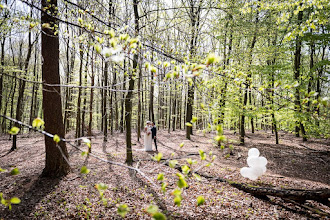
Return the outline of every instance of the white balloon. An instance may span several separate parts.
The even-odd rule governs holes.
[[[252,173],[257,176],[259,177],[260,176],[263,174],[263,169],[260,167],[252,167],[254,168],[250,168],[252,169]]]
[[[263,174],[265,173],[267,169],[265,165],[264,167],[261,167],[263,171],[262,175]]]
[[[268,162],[266,158],[264,157],[259,157],[259,161],[261,166],[266,166]]]
[[[243,167],[242,169],[241,167],[240,173],[243,177],[247,178],[249,174],[249,168],[247,167]]]
[[[255,156],[251,157],[248,157],[247,159],[247,163],[249,166],[250,167],[258,167],[259,165],[259,161],[258,157],[253,157]]]
[[[254,174],[251,168],[249,169],[251,169],[249,174],[248,177],[250,180],[257,180],[258,178],[257,174],[256,176],[255,173]]]
[[[259,150],[256,148],[251,148],[248,152],[248,157],[258,157],[260,154]]]

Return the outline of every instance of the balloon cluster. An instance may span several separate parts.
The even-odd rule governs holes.
[[[251,180],[255,180],[266,172],[267,159],[264,157],[259,157],[260,153],[258,149],[256,148],[251,148],[248,152],[248,154],[247,163],[249,167],[245,167],[241,168],[240,172],[243,177],[248,178]]]

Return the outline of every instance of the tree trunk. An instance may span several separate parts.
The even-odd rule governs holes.
[[[79,48],[80,54],[80,59],[79,76],[79,85],[78,92],[77,107],[76,124],[76,132],[75,137],[77,138],[81,137],[81,103],[81,99],[82,87],[81,89],[82,84],[82,80],[83,62],[83,49],[81,43]],[[78,139],[77,144],[80,145],[80,140],[79,141]]]
[[[87,105],[87,88],[84,88],[83,103],[83,108],[81,120],[81,135],[84,136],[85,136],[85,132],[87,125],[85,125],[85,117]],[[88,69],[89,53],[89,48],[87,48],[86,61],[85,65],[84,80],[84,85],[88,86],[87,85],[87,75]]]
[[[103,118],[102,116],[103,124],[103,132],[104,136],[103,141],[104,143],[107,142],[108,129],[107,116],[107,89],[104,89],[103,92]],[[108,84],[108,74],[109,62],[107,61],[105,61],[104,72],[104,79],[103,84],[104,82],[104,87],[106,88]]]
[[[245,117],[246,107],[248,96],[250,82],[249,81],[252,75],[251,74],[251,67],[253,58],[252,55],[253,50],[256,43],[257,38],[258,26],[259,18],[259,14],[257,11],[256,17],[254,34],[252,40],[249,50],[249,61],[248,74],[247,78],[244,92],[243,105],[243,111],[241,116],[240,129],[240,144],[243,145],[244,145],[245,127]]]
[[[123,133],[124,131],[124,117],[125,119],[124,112],[125,112],[124,109],[125,97],[125,93],[123,92],[121,103],[121,111],[120,128],[120,132]],[[124,74],[123,81],[123,85],[122,90],[125,90],[126,88],[126,74]],[[127,70],[126,65],[127,65],[126,62],[126,58],[124,61],[124,68],[125,72]]]
[[[27,56],[25,60],[24,66],[24,70],[23,70],[25,74],[24,75],[23,80],[20,80],[19,83],[19,91],[16,108],[16,119],[17,121],[21,121],[22,120],[23,110],[23,101],[25,89],[26,82],[24,79],[28,75],[29,62],[31,57],[32,52],[32,48],[33,44],[32,41],[32,37],[31,32],[29,32],[28,37],[28,47]],[[13,144],[11,150],[13,150],[17,149],[16,143],[17,137],[17,135],[14,135],[13,138]],[[16,121],[15,125],[16,127],[20,127],[20,126]],[[31,11],[31,16],[32,14],[32,9]]]
[[[125,111],[126,133],[126,162],[128,165],[132,165],[133,161],[132,149],[131,136],[132,114],[133,91],[134,87],[134,78],[138,70],[137,69],[138,62],[139,58],[138,53],[135,53],[133,57],[133,67],[131,72],[130,70],[129,81],[129,90],[127,93],[125,101]],[[133,0],[133,5],[135,25],[135,35],[137,38],[139,31],[139,23],[138,4],[138,0]]]
[[[89,113],[89,118],[88,135],[89,139],[91,140],[92,133],[92,129],[93,111],[93,104],[94,92],[93,90],[95,78],[94,71],[94,61],[93,63],[94,57],[94,49],[92,50],[92,54],[91,61],[92,59],[91,66],[91,87],[90,96]],[[91,148],[89,148],[89,152],[91,152]]]
[[[296,81],[299,82],[300,75],[301,61],[301,51],[302,45],[301,38],[302,37],[298,36],[296,38],[296,46],[294,64],[294,71],[295,75],[294,76]],[[300,115],[302,112],[301,108],[300,95],[300,91],[299,93],[300,86],[297,86],[295,92],[295,110],[297,115]],[[303,138],[303,141],[307,141],[307,138],[304,126],[301,121],[301,119],[297,118],[296,122],[296,126],[295,130],[296,132],[296,136],[299,137],[299,131],[301,130]],[[300,11],[298,14],[298,24],[299,26],[302,22],[303,15],[303,11]]]
[[[54,29],[58,24],[57,20],[55,19],[57,15],[57,0],[41,0],[43,10],[49,10],[49,14],[51,14],[55,17],[50,16],[43,12],[41,16],[42,30],[42,41],[41,39],[43,61],[42,66],[42,81],[48,84],[60,84],[59,65],[59,37],[53,33],[58,30]],[[64,138],[64,129],[62,113],[61,91],[60,87],[50,86],[43,84],[43,109],[45,125],[45,131],[50,133],[59,135],[62,138]],[[43,172],[43,176],[59,177],[67,174],[70,168],[68,163],[64,157],[68,158],[68,152],[65,143],[62,141],[57,145],[51,137],[45,136],[46,157],[45,166]],[[49,24],[51,28],[48,28],[42,24]]]

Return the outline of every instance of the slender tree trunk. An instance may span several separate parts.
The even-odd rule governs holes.
[[[36,97],[37,89],[37,84],[35,83],[33,83],[32,88],[32,93],[30,111],[30,117],[29,124],[31,125],[34,119],[35,118],[36,118],[35,112],[35,108],[36,108],[35,102],[37,102],[37,95]],[[38,73],[36,69],[37,69],[37,47],[35,47],[35,54],[34,61],[33,74],[34,78],[32,79],[37,80],[38,78]]]
[[[123,92],[121,103],[121,112],[120,127],[120,132],[123,133],[124,131],[124,120],[125,116],[124,113],[125,113],[124,109],[125,97],[125,93]],[[124,74],[123,83],[122,91],[123,90],[127,89],[126,88],[126,74]],[[124,60],[124,70],[126,71],[127,68],[126,67],[127,63],[126,65],[126,60]]]
[[[294,64],[294,70],[295,76],[294,74],[295,80],[299,82],[300,75],[301,61],[301,49],[302,45],[301,38],[300,36],[297,36],[296,41],[296,46]],[[298,86],[296,87],[295,96],[295,110],[297,115],[301,114],[302,110],[301,111],[300,95],[300,91],[299,93],[300,86]],[[301,130],[303,138],[303,141],[307,141],[307,138],[304,126],[301,121],[301,119],[297,119],[296,122],[296,126],[295,130],[296,132],[296,136],[299,137],[299,131]],[[298,14],[298,24],[299,26],[302,22],[303,15],[303,11],[300,11]]]
[[[54,17],[47,15],[49,14],[42,13],[41,17],[42,29],[42,41],[41,39],[43,61],[42,66],[42,81],[48,84],[60,84],[59,65],[59,37],[54,33],[58,29],[54,27],[58,25],[58,23],[55,19],[57,15],[57,0],[41,0],[43,10],[48,10]],[[56,134],[62,138],[64,138],[64,129],[62,113],[61,91],[60,87],[50,86],[43,84],[43,107],[45,126],[45,131],[46,131],[52,134]],[[70,168],[68,163],[64,157],[68,158],[67,148],[66,147],[65,142],[61,141],[57,145],[51,137],[45,136],[46,158],[45,163],[45,167],[43,171],[43,176],[59,177],[67,174]],[[49,24],[51,28],[48,28],[42,24]]]
[[[93,90],[95,78],[94,71],[94,61],[93,63],[94,57],[94,49],[92,49],[91,64],[91,87],[90,96],[89,113],[89,118],[88,135],[89,139],[91,140],[92,135],[93,115],[93,104],[94,92]],[[91,148],[89,148],[89,152],[91,152]]]
[[[79,76],[79,85],[78,92],[77,107],[76,124],[76,133],[75,137],[77,138],[81,137],[81,101],[82,87],[81,89],[82,84],[82,80],[83,62],[83,49],[81,43],[80,46],[80,59]],[[78,139],[77,144],[80,145],[80,140],[79,141]]]
[[[24,63],[24,72],[25,77],[24,76],[22,81],[21,79],[19,82],[19,91],[16,108],[16,119],[17,121],[21,121],[22,120],[23,110],[23,101],[25,89],[26,81],[23,79],[28,75],[29,62],[31,57],[32,51],[32,47],[33,45],[32,40],[32,36],[31,32],[29,32],[28,37],[28,47],[27,56]],[[11,150],[13,150],[17,149],[16,143],[17,141],[17,135],[14,135],[13,138],[13,144]],[[21,126],[17,123],[15,123],[16,128]],[[32,14],[32,9],[31,11],[31,16]]]
[[[133,161],[132,149],[131,136],[132,114],[133,88],[134,90],[134,78],[138,70],[137,69],[138,62],[139,58],[138,53],[135,53],[133,57],[133,67],[131,72],[130,70],[129,81],[129,90],[127,93],[125,103],[125,111],[126,133],[126,162],[128,165],[132,165]],[[139,33],[139,23],[138,4],[138,0],[133,0],[133,6],[135,22],[135,36],[137,37]]]
[[[245,116],[247,100],[248,99],[249,81],[252,75],[251,76],[251,72],[252,58],[253,60],[252,53],[257,40],[258,25],[259,19],[259,13],[257,13],[256,17],[254,34],[252,40],[249,50],[249,59],[248,75],[247,77],[245,89],[243,93],[244,93],[243,104],[243,111],[241,116],[240,129],[240,144],[243,145],[244,145],[245,127]]]
[[[141,113],[142,115],[141,106],[141,80],[142,74],[141,67],[142,63],[140,61],[139,67],[138,84],[138,110],[137,115],[138,113],[137,124],[137,138],[138,142],[139,142],[141,135]]]
[[[85,125],[85,117],[87,106],[87,90],[85,87],[84,91],[83,100],[83,106],[81,122],[82,127],[81,128],[81,135],[84,136],[85,136],[85,132],[87,125]],[[84,85],[87,85],[87,76],[88,68],[89,62],[88,64],[89,58],[89,48],[87,48],[87,53],[85,66],[84,79]]]

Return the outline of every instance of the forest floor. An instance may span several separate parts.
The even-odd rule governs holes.
[[[177,187],[177,170],[156,162],[151,159],[155,152],[143,152],[143,137],[139,143],[133,133],[133,145],[134,167],[137,167],[153,180],[157,187],[152,184],[139,174],[135,174],[125,168],[109,164],[92,157],[87,158],[74,148],[68,146],[72,171],[69,175],[61,179],[40,178],[44,166],[45,154],[43,136],[36,134],[27,134],[18,136],[18,149],[5,156],[12,145],[7,136],[0,136],[0,167],[8,171],[0,173],[0,190],[6,199],[15,196],[21,198],[21,203],[13,206],[12,211],[0,204],[0,219],[120,219],[117,210],[117,204],[127,204],[130,210],[125,217],[129,219],[151,219],[150,215],[145,211],[150,204],[156,204],[168,219],[299,219],[321,218],[302,207],[280,199],[274,198],[269,202],[239,190],[226,183],[203,178],[199,181],[192,177],[187,179],[189,187],[183,190],[181,206],[174,206],[172,191]],[[254,134],[248,132],[245,146],[238,146],[238,137],[229,131],[225,132],[226,137],[233,145],[233,150],[226,148],[222,150],[212,143],[215,134],[198,132],[193,136],[191,141],[185,139],[185,131],[177,131],[169,133],[162,129],[158,134],[158,150],[163,153],[163,158],[175,158],[181,164],[187,164],[186,159],[190,158],[199,162],[191,167],[196,170],[203,162],[204,166],[209,160],[208,152],[212,151],[217,157],[212,166],[202,168],[198,172],[217,177],[224,178],[238,182],[267,187],[307,189],[330,188],[330,140],[314,139],[304,142],[292,134],[280,133],[280,145],[275,144],[274,135],[260,130]],[[92,151],[101,158],[124,163],[126,155],[125,140],[125,134],[117,134],[110,136],[106,146],[102,145],[102,135],[96,135],[92,140]],[[244,178],[240,174],[240,168],[247,166],[246,161],[248,149],[255,147],[260,150],[260,155],[268,158],[267,172],[256,181],[252,181]],[[95,187],[96,183],[105,183],[108,187],[104,194],[108,204],[103,204]],[[164,173],[168,185],[166,193],[162,193],[160,181],[156,180],[159,173]],[[317,202],[307,201],[308,205],[330,214],[330,208]],[[207,153],[207,161],[201,162],[198,152],[201,149]],[[205,197],[205,203],[200,206],[196,206],[196,198],[201,195]],[[86,175],[80,173],[80,169],[84,164],[92,171]],[[16,166],[20,171],[19,175],[11,176],[10,171]],[[185,145],[180,148],[182,141]],[[83,150],[88,148],[82,145]]]

